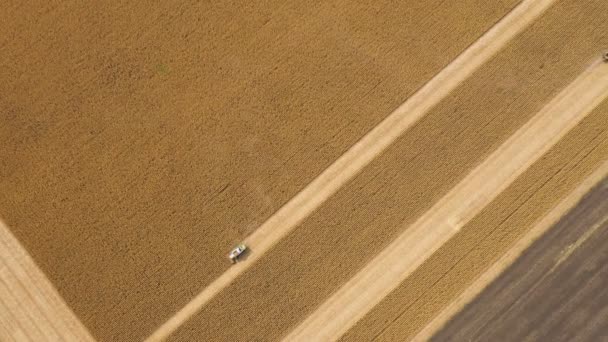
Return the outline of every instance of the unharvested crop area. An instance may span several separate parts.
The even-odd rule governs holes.
[[[342,1],[201,3],[186,0],[148,5],[142,3],[10,2],[0,5],[0,177],[0,218],[13,232],[86,327],[100,340],[144,340],[229,268],[227,250],[244,239],[365,135],[513,9],[532,1],[426,0],[351,2]],[[555,0],[552,6],[478,68],[377,157],[289,233],[173,332],[170,340],[279,340],[291,331],[513,135],[592,64],[608,44],[608,3],[602,0]],[[380,302],[342,336],[342,340],[402,340],[415,335],[578,183],[605,161],[608,154],[608,104],[605,100]]]
[[[489,6],[480,1],[410,1],[399,3],[384,1],[361,5],[339,2],[202,3],[187,1],[178,4],[162,3],[152,7],[142,4],[54,2],[3,3],[1,12],[0,59],[2,78],[0,85],[0,144],[1,176],[0,215],[36,259],[72,307],[99,338],[143,338],[226,268],[225,255],[229,248],[245,236],[411,94],[510,10],[518,0],[500,0]]]

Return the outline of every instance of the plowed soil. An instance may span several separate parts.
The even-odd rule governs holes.
[[[227,267],[225,252],[259,224],[512,8],[520,0],[482,1],[409,1],[401,2],[383,1],[366,4],[349,4],[338,1],[295,3],[272,1],[263,4],[178,2],[117,4],[103,1],[81,4],[74,1],[6,2],[0,5],[0,79],[0,146],[0,215],[41,266],[58,290],[96,337],[107,340],[144,338]]]
[[[597,56],[597,43],[608,43],[608,36],[599,27],[606,15],[606,5],[598,1],[589,1],[583,6],[575,6],[575,1],[562,1],[505,48],[501,53],[483,67],[409,131],[384,154],[365,169],[363,173],[326,203],[233,284],[215,298],[198,314],[173,335],[174,340],[188,340],[196,336],[205,339],[246,339],[263,340],[280,338],[324,300],[408,225],[454,185],[471,169],[533,115],[559,90],[564,87]],[[238,312],[230,312],[226,307],[240,307]],[[577,182],[585,173],[581,171],[572,182]],[[433,283],[418,282],[420,289]],[[567,41],[563,40],[564,32],[569,36]],[[570,159],[558,159],[562,163]]]

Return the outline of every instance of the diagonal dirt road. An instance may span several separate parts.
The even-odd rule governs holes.
[[[608,94],[608,65],[598,62],[594,64],[576,80],[559,94],[532,119],[440,201],[339,290],[314,313],[291,333],[285,340],[305,341],[310,340],[334,340],[340,336],[403,280],[419,265],[472,218],[534,162],[538,159],[562,137],[596,107]]]
[[[292,230],[305,218],[389,146],[404,132],[423,116],[477,69],[498,52],[503,46],[524,29],[554,3],[554,0],[528,1],[523,2],[489,31],[466,50],[440,73],[352,147],[304,189],[281,208],[251,235],[244,241],[254,252],[248,257],[246,262],[238,264],[226,271],[151,335],[147,340],[152,341],[163,340],[218,293],[232,282],[275,244]]]

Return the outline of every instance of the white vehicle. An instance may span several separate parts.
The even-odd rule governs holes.
[[[234,248],[229,254],[228,257],[233,264],[237,262],[238,261],[238,257],[243,253],[244,253],[247,248],[246,245],[242,244],[240,244]]]

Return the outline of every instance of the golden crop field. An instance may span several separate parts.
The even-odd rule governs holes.
[[[483,276],[496,266],[514,263],[502,261],[522,241],[529,243],[542,218],[555,217],[543,230],[548,230],[577,203],[575,193],[588,191],[608,173],[608,65],[601,56],[608,47],[608,3],[600,0],[409,0],[403,1],[223,2],[165,1],[157,4],[71,1],[9,1],[0,5],[0,245],[0,340],[199,341],[343,341],[444,339],[457,329],[464,294],[492,283]],[[248,245],[247,253],[233,266],[226,255],[239,242]]]

